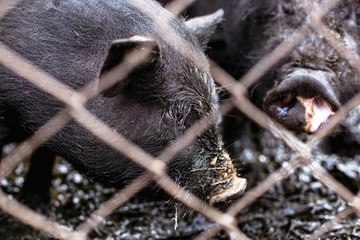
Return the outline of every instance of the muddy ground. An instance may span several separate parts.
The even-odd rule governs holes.
[[[252,239],[303,239],[308,236],[324,223],[334,218],[335,214],[348,206],[345,202],[319,181],[310,175],[307,167],[301,167],[287,179],[277,184],[237,216],[239,229]],[[90,239],[191,239],[214,224],[198,213],[178,208],[178,229],[174,230],[175,224],[174,218],[176,205],[169,203],[167,199],[161,200],[145,199],[136,197],[116,211],[103,222],[103,225],[90,234]],[[241,174],[248,179],[250,189],[274,171],[287,164],[289,159],[296,155],[282,143],[273,138],[271,134],[259,128],[244,117],[239,116],[224,123],[231,124],[232,132],[230,138],[229,148]],[[55,177],[52,184],[50,207],[37,206],[39,211],[44,211],[48,217],[72,228],[77,226],[103,202],[113,194],[116,190],[93,183],[73,169],[64,161],[59,159],[54,169]],[[337,179],[354,193],[358,191],[360,184],[360,106],[350,114],[336,132],[321,143],[314,151],[314,160],[320,164]],[[0,239],[50,239],[52,238],[18,222],[4,213],[0,213]],[[324,235],[321,239],[360,239],[360,219],[353,215],[336,225],[332,230]],[[2,189],[13,198],[19,198],[28,162],[24,162],[7,178],[2,180]],[[220,233],[215,239],[228,239],[224,233]],[[6,151],[11,151],[12,146],[7,146]],[[306,140],[307,136],[299,135],[302,139]]]

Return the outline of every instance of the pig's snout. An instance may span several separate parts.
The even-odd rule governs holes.
[[[245,191],[247,184],[247,180],[244,178],[238,177],[236,170],[233,165],[231,160],[227,153],[223,154],[225,156],[221,164],[220,171],[217,171],[217,176],[213,179],[217,179],[211,184],[215,187],[212,192],[208,198],[210,206],[211,205],[222,203],[228,200],[232,200],[237,198]]]
[[[285,127],[290,130],[307,132],[308,133],[313,133],[323,126],[337,110],[340,105],[335,96],[329,84],[314,77],[309,75],[292,75],[283,81],[276,87],[268,92],[264,100],[263,106],[268,115],[280,123]]]

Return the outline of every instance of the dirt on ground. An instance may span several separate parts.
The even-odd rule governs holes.
[[[300,167],[288,178],[277,184],[245,209],[237,217],[239,229],[252,239],[303,239],[310,235],[323,224],[333,219],[338,213],[349,205],[320,181],[312,176],[307,167]],[[94,231],[90,235],[90,239],[190,239],[209,228],[214,224],[200,214],[182,207],[172,201],[148,199],[141,197],[134,197],[131,201],[120,207],[112,214]],[[233,140],[228,147],[241,175],[248,179],[248,189],[252,188],[282,166],[288,165],[288,161],[297,155],[283,143],[275,139],[271,133],[261,129],[244,117],[238,115],[226,124],[233,124]],[[52,184],[50,205],[33,207],[51,219],[59,222],[73,229],[80,224],[95,210],[115,193],[115,189],[109,188],[93,183],[75,170],[64,160],[58,158],[54,171],[54,179]],[[324,140],[313,150],[313,160],[319,164],[353,193],[357,193],[360,185],[360,107],[352,111],[349,115],[332,135]],[[35,230],[0,212],[0,239],[52,239],[51,237]],[[320,239],[360,239],[360,219],[353,214],[344,220],[334,225],[331,231],[324,234]],[[2,181],[2,188],[12,198],[19,199],[28,163],[26,160],[19,165],[11,175]],[[226,233],[222,232],[217,235],[215,239],[228,239]],[[14,146],[10,145],[3,150],[9,153]],[[306,140],[309,136],[304,135],[299,135],[300,139]],[[175,229],[175,218],[177,218],[177,229]]]

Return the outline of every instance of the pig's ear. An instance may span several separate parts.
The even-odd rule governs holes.
[[[146,46],[154,47],[152,51],[148,58],[141,65],[147,64],[147,63],[152,61],[155,57],[155,53],[157,52],[157,44],[155,40],[149,37],[139,36],[135,36],[125,39],[119,39],[112,41],[111,45],[101,71],[101,76],[105,74],[111,70],[118,65],[122,63],[127,54],[131,52],[132,50],[136,50],[141,51]],[[106,97],[113,97],[119,94],[130,81],[128,77],[124,77],[126,78],[122,79],[117,83],[111,87],[103,91],[102,94]],[[136,67],[133,71],[137,71]]]
[[[224,12],[221,8],[215,12],[209,15],[207,15],[190,19],[190,20],[186,21],[186,25],[187,27],[199,40],[202,48],[205,49],[209,40],[211,35],[214,33],[217,26],[223,19]]]

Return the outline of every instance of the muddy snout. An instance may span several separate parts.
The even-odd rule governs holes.
[[[327,81],[327,78],[322,75],[317,74],[309,75],[293,75],[289,76],[276,87],[270,90],[265,97],[263,107],[266,113],[285,127],[290,130],[301,132],[313,133],[315,132],[328,122],[331,117],[338,109],[340,105],[330,85]]]
[[[214,188],[209,197],[207,197],[210,205],[214,205],[226,202],[226,201],[235,199],[239,197],[245,190],[247,185],[247,180],[238,176],[236,171],[230,158],[226,152],[225,158],[224,158],[217,172],[215,177],[215,181],[211,184]]]

